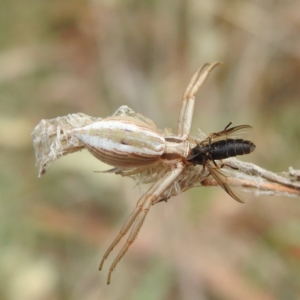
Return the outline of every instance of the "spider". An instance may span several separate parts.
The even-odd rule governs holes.
[[[221,184],[220,172],[214,172],[209,160],[216,159],[213,147],[218,144],[213,142],[221,133],[210,134],[209,142],[201,143],[190,137],[190,132],[194,109],[195,95],[207,78],[209,74],[221,62],[215,62],[211,64],[205,64],[197,70],[191,79],[183,95],[183,99],[179,116],[177,134],[165,129],[164,133],[158,129],[153,121],[137,113],[125,106],[120,107],[113,116],[97,120],[86,126],[70,129],[68,134],[78,139],[87,150],[98,159],[114,167],[109,172],[132,177],[140,183],[153,183],[148,190],[138,201],[135,208],[117,236],[105,252],[99,266],[100,271],[103,266],[104,262],[114,248],[128,232],[128,237],[122,248],[110,266],[107,278],[107,285],[111,280],[112,272],[136,238],[152,205],[178,194],[198,184],[210,174],[218,181],[223,189],[237,200],[226,183]],[[220,132],[225,135],[238,130],[233,128],[229,129]],[[207,149],[208,153],[201,153],[202,149]],[[207,164],[208,170],[204,170]]]
[[[102,161],[116,168],[111,170],[125,176],[128,169],[134,169],[129,173],[132,175],[139,173],[146,169],[160,168],[164,170],[163,175],[155,181],[149,189],[138,201],[135,208],[117,236],[105,253],[100,263],[99,270],[101,270],[104,262],[114,248],[129,231],[127,240],[111,265],[108,273],[107,284],[110,283],[112,271],[113,271],[130,246],[135,240],[152,205],[172,195],[163,196],[167,190],[169,190],[173,183],[177,181],[183,173],[185,169],[190,163],[186,160],[190,151],[190,133],[193,116],[195,99],[195,95],[207,78],[209,74],[221,62],[215,62],[211,64],[206,64],[199,68],[191,79],[183,95],[183,99],[178,121],[178,129],[177,134],[169,136],[165,136],[156,128],[155,124],[146,118],[142,119],[135,116],[121,116],[117,114],[113,116],[94,123],[85,127],[71,130],[73,134],[81,140],[87,149],[96,157]]]

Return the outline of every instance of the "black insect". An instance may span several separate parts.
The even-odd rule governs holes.
[[[235,194],[226,182],[226,177],[220,170],[225,164],[218,165],[214,160],[220,160],[235,156],[248,154],[254,151],[256,147],[253,142],[235,137],[241,134],[246,133],[252,130],[252,127],[248,125],[242,125],[230,128],[231,122],[225,127],[225,129],[219,132],[210,134],[206,139],[202,141],[195,147],[191,150],[187,159],[190,163],[203,165],[203,170],[208,169],[210,173],[223,189],[238,202],[242,202],[240,198]]]

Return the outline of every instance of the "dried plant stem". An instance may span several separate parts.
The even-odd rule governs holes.
[[[229,176],[227,176],[227,182],[229,185],[236,186],[241,188],[245,191],[254,191],[257,195],[264,194],[274,195],[295,196],[300,196],[300,182],[294,179],[296,171],[290,168],[288,172],[283,173],[283,176],[274,173],[270,171],[264,169],[252,163],[243,162],[238,160],[234,158],[226,159],[226,166],[233,168],[238,170],[231,171]],[[209,177],[202,181],[201,184],[204,186],[218,186],[218,183],[214,179]]]

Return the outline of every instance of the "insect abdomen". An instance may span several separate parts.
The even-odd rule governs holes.
[[[241,139],[226,139],[228,140],[224,140],[216,142],[212,144],[211,143],[210,150],[211,158],[214,160],[220,160],[239,155],[243,155],[251,153],[255,149],[255,145],[250,141]]]

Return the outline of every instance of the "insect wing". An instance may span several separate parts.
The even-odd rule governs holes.
[[[210,173],[220,186],[234,199],[238,202],[243,203],[243,201],[237,195],[230,187],[226,182],[226,175],[225,175],[218,169],[214,166],[212,165],[210,161],[209,160],[206,164],[206,166],[208,169]]]
[[[249,134],[252,130],[253,129],[252,126],[248,125],[239,125],[241,126],[237,126],[215,133],[211,133],[206,139],[201,142],[202,145],[207,145],[209,144],[209,140],[210,138],[212,143],[229,138],[235,139],[240,138],[240,136]]]

